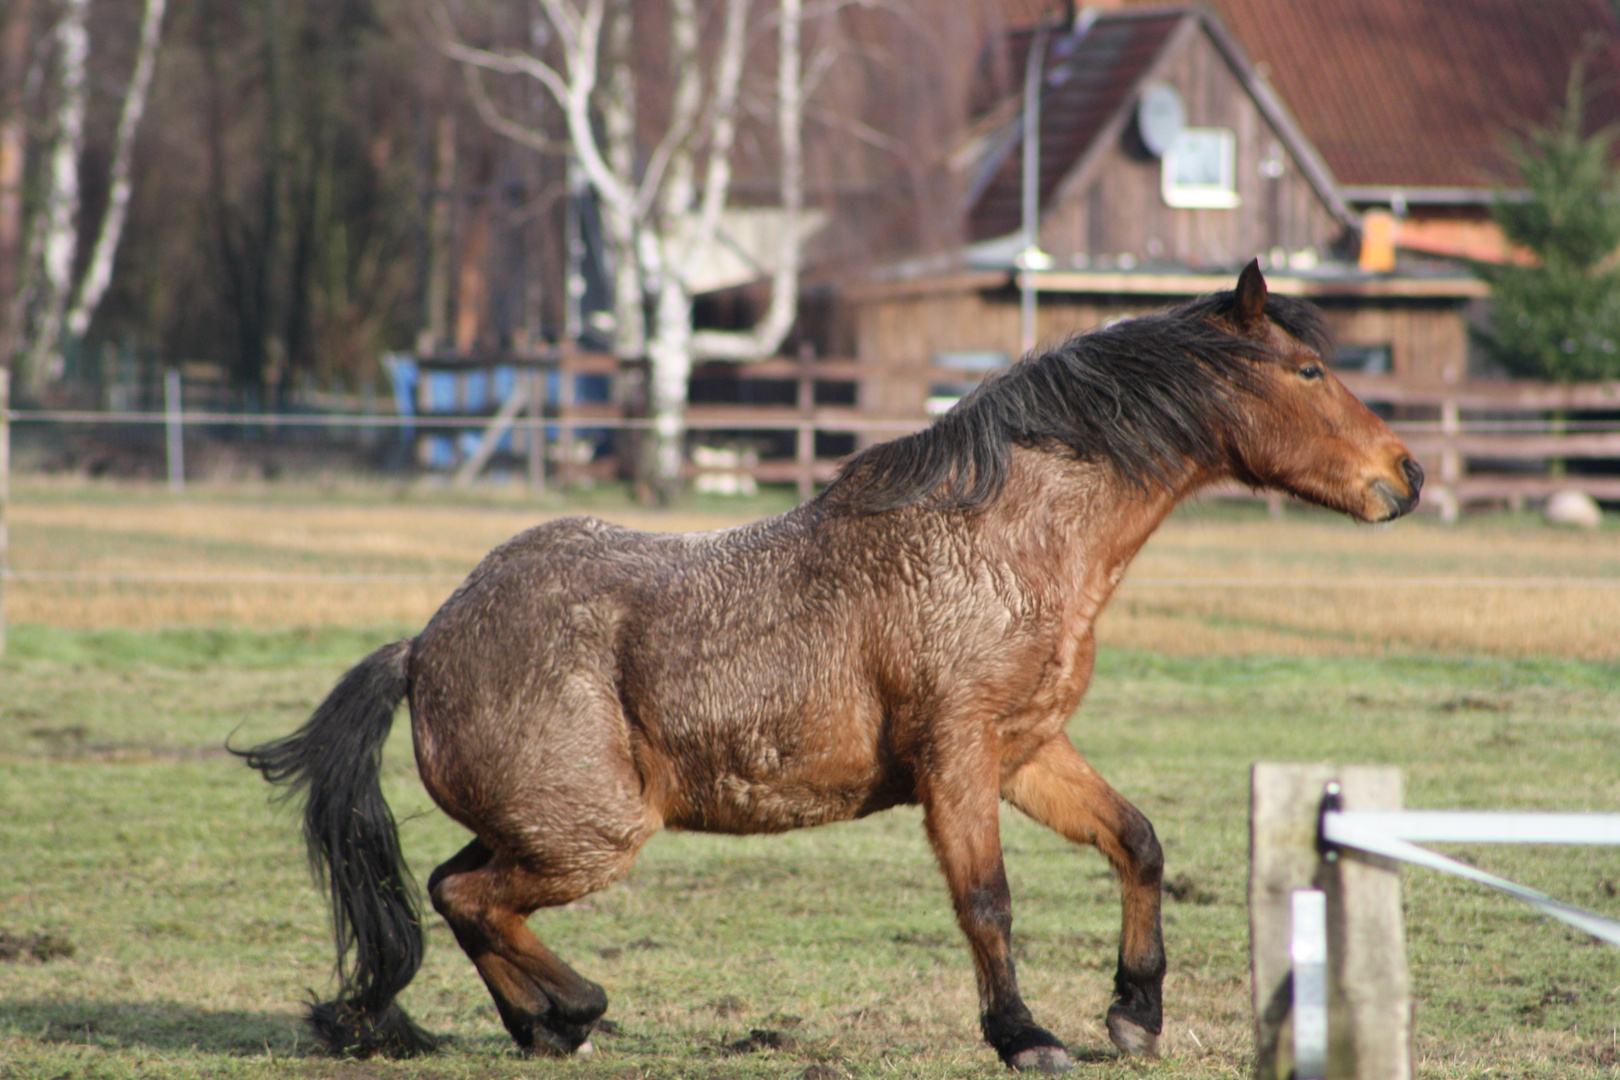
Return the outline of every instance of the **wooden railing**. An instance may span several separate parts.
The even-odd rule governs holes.
[[[1341,373],[1350,391],[1388,416],[1429,475],[1424,501],[1446,520],[1454,520],[1467,504],[1496,503],[1516,507],[1570,487],[1604,501],[1620,501],[1620,383],[1567,385],[1522,381],[1474,381],[1445,384],[1408,382],[1394,377]],[[759,481],[793,481],[804,495],[835,474],[838,462],[813,456],[815,431],[852,431],[887,439],[922,427],[930,420],[924,410],[886,413],[854,407],[814,406],[814,386],[818,379],[860,383],[876,373],[851,360],[800,361],[775,359],[737,369],[739,378],[797,379],[797,407],[702,405],[689,409],[692,428],[772,429],[792,424],[799,435],[793,460],[763,460],[751,469]],[[964,372],[921,365],[904,374],[918,382],[921,401],[930,383],[972,381]],[[1614,461],[1613,472],[1567,471],[1568,462]],[[902,373],[890,370],[882,374],[891,381]]]
[[[1425,383],[1345,372],[1339,375],[1350,391],[1389,417],[1429,476],[1424,503],[1452,521],[1465,505],[1491,502],[1516,506],[1573,487],[1601,500],[1620,501],[1620,465],[1603,473],[1567,470],[1568,463],[1594,461],[1620,462],[1620,383],[1565,385],[1514,380]],[[688,407],[687,426],[695,432],[794,432],[792,456],[767,458],[736,467],[760,482],[794,483],[803,497],[836,475],[840,459],[816,455],[816,433],[852,433],[861,444],[918,430],[929,422],[926,402],[930,385],[972,383],[978,374],[924,364],[878,369],[847,358],[797,359],[779,357],[749,364],[700,366],[698,375],[725,373],[740,380],[792,381],[793,401],[781,404],[694,404]],[[562,421],[559,469],[565,484],[591,467],[576,461],[568,447],[578,427],[631,427],[619,393],[608,404],[571,401],[574,374],[623,375],[618,362],[609,355],[567,351],[553,361],[562,374],[563,398],[545,411],[549,418]],[[889,385],[912,384],[905,397],[913,408],[876,408],[867,383],[880,379]],[[816,404],[817,383],[856,384],[852,405]],[[1216,494],[1245,495],[1236,488]],[[688,464],[692,476],[703,470]]]
[[[1345,375],[1341,376],[1347,387],[1367,404],[1384,407],[1394,416],[1393,423],[1429,476],[1424,498],[1447,520],[1454,520],[1468,503],[1495,502],[1514,506],[1572,488],[1604,501],[1620,500],[1620,383],[1553,384],[1518,380],[1417,384],[1386,376]],[[1568,472],[1568,462],[1603,461],[1616,463],[1612,472]]]

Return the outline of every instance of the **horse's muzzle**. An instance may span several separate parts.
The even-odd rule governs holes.
[[[1381,520],[1389,521],[1411,512],[1418,504],[1424,480],[1424,471],[1417,461],[1409,455],[1402,459],[1400,466],[1408,488],[1408,493],[1403,495],[1390,483],[1382,479],[1374,481],[1372,487],[1389,509],[1389,514]]]

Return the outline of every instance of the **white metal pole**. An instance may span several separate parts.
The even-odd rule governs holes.
[[[1297,889],[1291,893],[1292,923],[1291,949],[1293,998],[1295,1080],[1325,1080],[1327,1073],[1328,1039],[1328,942],[1326,894],[1318,889]]]
[[[1039,150],[1041,83],[1048,38],[1048,30],[1043,26],[1034,33],[1026,63],[1024,100],[1022,174],[1022,230],[1023,248],[1019,258],[1020,309],[1021,315],[1020,353],[1027,354],[1036,347],[1036,293],[1031,256],[1038,251],[1039,219]]]
[[[181,396],[182,390],[179,368],[169,368],[165,375],[165,401],[168,484],[170,490],[176,492],[183,490],[184,482],[183,437]]]

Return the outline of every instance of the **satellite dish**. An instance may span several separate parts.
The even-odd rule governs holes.
[[[1143,144],[1155,157],[1163,157],[1184,127],[1186,121],[1185,110],[1179,93],[1167,83],[1152,83],[1143,88],[1137,109],[1137,123]]]

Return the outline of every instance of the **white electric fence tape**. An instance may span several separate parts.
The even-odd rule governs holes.
[[[1484,884],[1524,901],[1544,913],[1598,939],[1620,946],[1620,921],[1601,916],[1415,845],[1412,840],[1432,842],[1620,844],[1620,814],[1579,814],[1443,811],[1327,811],[1321,815],[1321,836],[1325,842],[1445,872]]]

